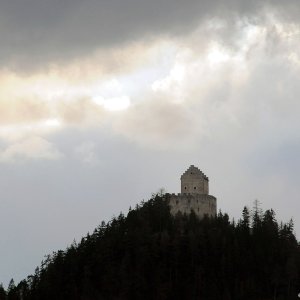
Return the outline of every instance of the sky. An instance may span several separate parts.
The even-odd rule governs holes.
[[[180,193],[180,175],[192,164],[197,166],[210,178],[210,193],[218,198],[218,208],[237,220],[244,206],[252,207],[256,198],[264,209],[274,208],[279,221],[294,220],[296,233],[300,234],[299,197],[300,159],[300,8],[298,0],[275,1],[217,0],[109,0],[65,0],[61,1],[33,0],[2,0],[0,4],[0,247],[0,281],[6,286],[12,277],[17,282],[33,272],[45,255],[66,247],[94,229],[103,220],[107,221],[150,197],[162,188],[171,193]]]

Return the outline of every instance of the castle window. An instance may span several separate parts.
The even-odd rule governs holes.
[[[178,200],[176,200],[176,204],[178,204]]]
[[[188,203],[190,204],[190,199],[188,199]]]
[[[188,187],[184,187],[185,191],[187,188]]]
[[[194,187],[194,190],[196,190],[196,187]]]

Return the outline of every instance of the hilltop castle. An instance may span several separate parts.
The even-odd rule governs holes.
[[[176,215],[177,213],[188,214],[192,211],[200,218],[203,218],[205,214],[210,217],[216,215],[216,209],[217,199],[213,196],[209,195],[209,180],[207,176],[198,168],[192,165],[181,175],[181,193],[177,195],[171,193],[169,203],[171,214]]]

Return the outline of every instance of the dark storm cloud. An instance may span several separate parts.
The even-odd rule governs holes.
[[[1,41],[0,58],[0,65],[29,66],[47,62],[60,62],[67,58],[75,58],[82,55],[89,55],[96,49],[120,45],[130,41],[150,38],[157,35],[179,35],[186,32],[188,28],[193,28],[207,18],[216,17],[231,19],[235,16],[252,16],[263,11],[269,2],[253,1],[204,1],[188,0],[184,1],[158,0],[149,1],[141,0],[115,0],[105,1],[87,0],[83,1],[75,0],[56,1],[38,0],[6,0],[0,2],[0,37]],[[280,15],[284,15],[285,10],[299,11],[293,5],[295,1],[288,1],[284,3],[285,9]],[[272,6],[277,3],[277,10],[281,8],[281,2],[272,2]]]

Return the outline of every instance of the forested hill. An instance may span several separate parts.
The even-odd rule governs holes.
[[[122,214],[107,223],[103,222],[92,234],[85,237],[78,244],[74,244],[64,251],[59,251],[47,257],[36,270],[35,274],[22,281],[16,287],[12,281],[6,293],[2,288],[0,299],[36,299],[43,300],[70,299],[75,300],[146,299],[202,299],[223,300],[236,299],[270,300],[279,299],[297,299],[297,295],[300,290],[300,255],[299,246],[293,233],[293,223],[277,224],[273,210],[262,212],[257,207],[250,213],[246,207],[243,211],[241,219],[236,222],[230,221],[228,215],[220,213],[216,218],[199,220],[194,215],[171,217],[166,196],[157,196],[129,211],[126,217]]]

